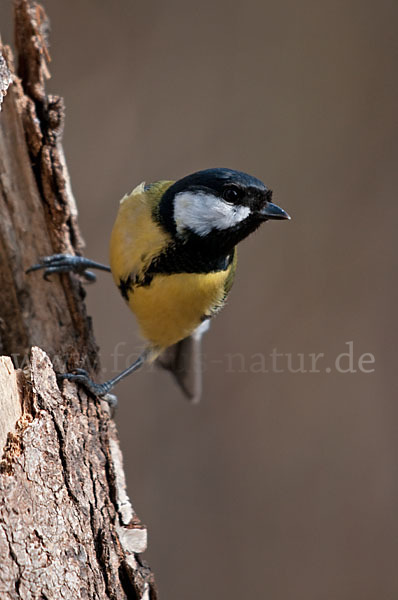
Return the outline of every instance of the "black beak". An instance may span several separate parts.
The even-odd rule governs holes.
[[[288,213],[278,206],[270,202],[266,202],[268,203],[260,210],[260,215],[266,219],[286,219],[290,220],[291,218]]]

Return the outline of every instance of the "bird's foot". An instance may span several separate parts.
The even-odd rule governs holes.
[[[57,374],[57,380],[66,380],[81,384],[83,387],[94,395],[106,401],[113,409],[117,404],[117,396],[109,393],[113,386],[110,380],[101,384],[94,382],[90,377],[87,371],[83,369],[77,368],[71,373]]]
[[[109,267],[86,258],[79,256],[64,254],[56,254],[42,258],[39,263],[31,266],[26,272],[27,273],[39,270],[44,270],[43,276],[48,282],[48,276],[54,273],[65,273],[72,272],[81,276],[89,283],[96,281],[96,276],[92,271],[86,270],[89,268],[94,268],[106,271],[110,271]]]

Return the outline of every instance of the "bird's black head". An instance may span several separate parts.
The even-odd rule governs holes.
[[[160,201],[158,216],[160,223],[176,238],[183,240],[195,238],[205,244],[229,251],[240,241],[252,232],[263,222],[270,219],[290,219],[286,212],[271,202],[272,192],[259,180],[245,173],[225,168],[215,168],[197,172],[180,179],[168,188]]]

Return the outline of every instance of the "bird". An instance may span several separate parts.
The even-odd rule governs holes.
[[[58,254],[46,257],[27,271],[43,269],[45,278],[54,273],[75,272],[91,282],[95,277],[90,268],[110,271],[122,296],[135,316],[146,348],[135,362],[115,377],[103,383],[95,383],[84,369],[76,369],[71,373],[59,374],[60,378],[78,382],[98,397],[115,398],[109,393],[118,382],[147,362],[156,362],[172,372],[187,398],[196,403],[201,394],[200,342],[212,319],[224,306],[234,281],[237,264],[237,245],[267,220],[285,220],[290,218],[287,212],[272,202],[272,192],[260,179],[243,172],[226,168],[211,168],[193,173],[175,181],[163,180],[148,184],[143,182],[122,198],[110,238],[110,267],[81,256]]]

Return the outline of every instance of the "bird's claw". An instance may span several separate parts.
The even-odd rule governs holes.
[[[65,254],[54,254],[54,255],[43,257],[40,262],[30,267],[26,270],[26,274],[39,270],[44,270],[43,277],[47,282],[49,276],[54,273],[58,274],[72,272],[84,278],[86,282],[91,283],[96,281],[96,275],[91,271],[86,270],[89,263],[96,264],[83,257]]]
[[[86,379],[90,379],[89,375],[87,370],[80,368],[74,368],[73,371],[73,373],[60,374],[59,377],[64,377],[64,375],[80,375],[86,378]]]
[[[92,393],[92,394],[105,400],[112,406],[116,406],[117,401],[117,397],[109,393],[112,386],[108,381],[101,384],[94,382],[90,377],[87,371],[83,369],[77,368],[71,373],[58,374],[57,379],[61,381],[66,380],[81,384],[84,388]]]
[[[118,403],[118,399],[116,395],[109,393],[102,397],[102,400],[106,401],[111,409],[115,409],[116,408]],[[110,413],[113,414],[115,413]]]

